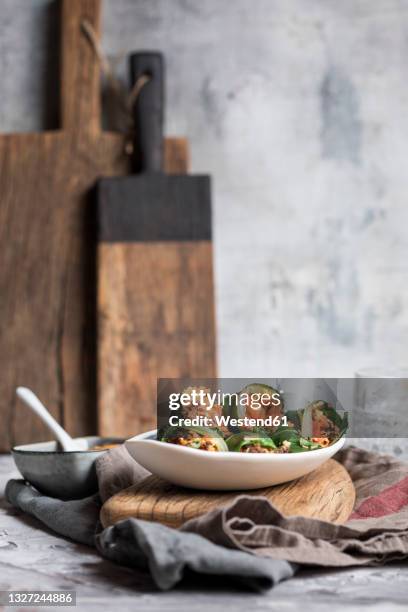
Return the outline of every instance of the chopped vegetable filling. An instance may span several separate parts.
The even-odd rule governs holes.
[[[245,396],[249,402],[244,407],[231,403],[213,406],[213,417],[223,416],[228,417],[242,417],[245,411],[247,416],[253,412],[259,413],[258,404],[254,405],[253,398],[266,397],[267,402],[261,407],[260,414],[264,417],[271,414],[278,415],[285,415],[286,422],[274,427],[249,429],[245,428],[237,429],[237,427],[224,422],[220,425],[216,418],[216,426],[206,427],[167,427],[159,432],[158,439],[164,442],[209,452],[236,452],[250,454],[278,454],[308,452],[328,447],[341,437],[347,429],[347,412],[342,416],[332,407],[325,402],[320,400],[311,403],[301,410],[292,410],[284,413],[284,401],[279,392],[265,385],[253,384],[246,387],[239,393],[239,397]],[[198,406],[191,404],[183,408],[183,414],[192,417],[208,412],[208,405]],[[186,394],[191,393],[195,389],[188,387]],[[195,388],[196,393],[201,389]]]

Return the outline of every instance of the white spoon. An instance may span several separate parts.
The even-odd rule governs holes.
[[[34,412],[38,415],[43,422],[54,434],[56,438],[60,443],[64,451],[79,451],[88,450],[87,440],[83,440],[73,439],[60,425],[49,412],[39,399],[29,388],[23,387],[17,387],[16,392],[17,396]]]

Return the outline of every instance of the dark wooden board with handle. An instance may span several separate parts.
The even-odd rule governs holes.
[[[16,401],[15,390],[16,385],[29,386],[36,392],[59,421],[73,436],[95,433],[96,426],[95,249],[95,210],[88,195],[98,177],[125,174],[129,171],[129,158],[125,153],[125,136],[119,133],[103,132],[100,126],[100,70],[94,50],[81,29],[85,19],[99,35],[100,0],[64,0],[61,4],[61,126],[59,130],[34,133],[0,134],[0,230],[1,234],[0,299],[0,451],[6,451],[14,444],[49,439],[51,435],[38,419]],[[177,169],[185,150],[185,140],[167,140],[166,145],[166,158],[172,160]]]
[[[132,83],[145,74],[151,78],[142,88],[135,103],[134,115],[137,138],[133,159],[134,175],[125,178],[103,179],[98,186],[98,330],[98,412],[100,433],[125,437],[156,426],[156,394],[157,378],[202,377],[212,378],[216,376],[213,271],[212,262],[210,182],[208,176],[173,175],[163,174],[163,59],[160,53],[136,53],[131,58]]]

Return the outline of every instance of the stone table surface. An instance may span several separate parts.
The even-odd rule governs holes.
[[[408,564],[395,564],[379,568],[364,568],[330,571],[303,570],[292,580],[282,583],[269,593],[262,595],[227,589],[220,583],[213,580],[189,582],[169,592],[159,592],[147,575],[140,574],[102,559],[93,549],[56,536],[37,521],[12,508],[4,498],[4,485],[10,477],[19,477],[10,455],[0,455],[0,590],[48,590],[71,589],[77,592],[77,610],[139,610],[178,612],[207,609],[218,610],[233,607],[237,610],[278,610],[282,612],[300,610],[326,611],[330,607],[331,612],[338,610],[354,611],[361,610],[377,610],[382,612],[407,609],[408,595]]]

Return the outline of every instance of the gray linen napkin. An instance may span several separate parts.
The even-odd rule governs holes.
[[[23,480],[11,479],[6,486],[5,495],[10,504],[35,517],[52,530],[61,535],[77,542],[91,546],[95,546],[95,535],[98,522],[101,503],[98,495],[79,500],[64,501],[43,495]]]
[[[149,473],[130,458],[124,446],[110,450],[99,458],[97,468],[100,494],[80,500],[64,501],[44,496],[22,480],[9,480],[6,489],[6,497],[12,505],[34,516],[53,531],[83,544],[97,547],[102,556],[120,564],[143,570],[149,570],[157,586],[164,590],[170,589],[182,580],[187,573],[222,576],[226,585],[231,582],[244,588],[261,592],[269,589],[282,580],[291,577],[295,572],[295,566],[285,561],[259,557],[237,550],[218,545],[207,538],[190,532],[182,532],[162,525],[134,519],[125,520],[100,532],[99,515],[101,503],[118,491],[145,478]]]
[[[182,579],[186,572],[216,576],[222,576],[226,583],[230,581],[242,587],[259,591],[268,590],[281,581],[294,575],[295,567],[284,561],[277,561],[271,558],[264,558],[217,545],[202,536],[169,528],[163,525],[140,520],[128,519],[104,530],[96,539],[97,548],[104,557],[121,564],[142,569],[148,568],[157,586],[163,590],[170,589]]]

